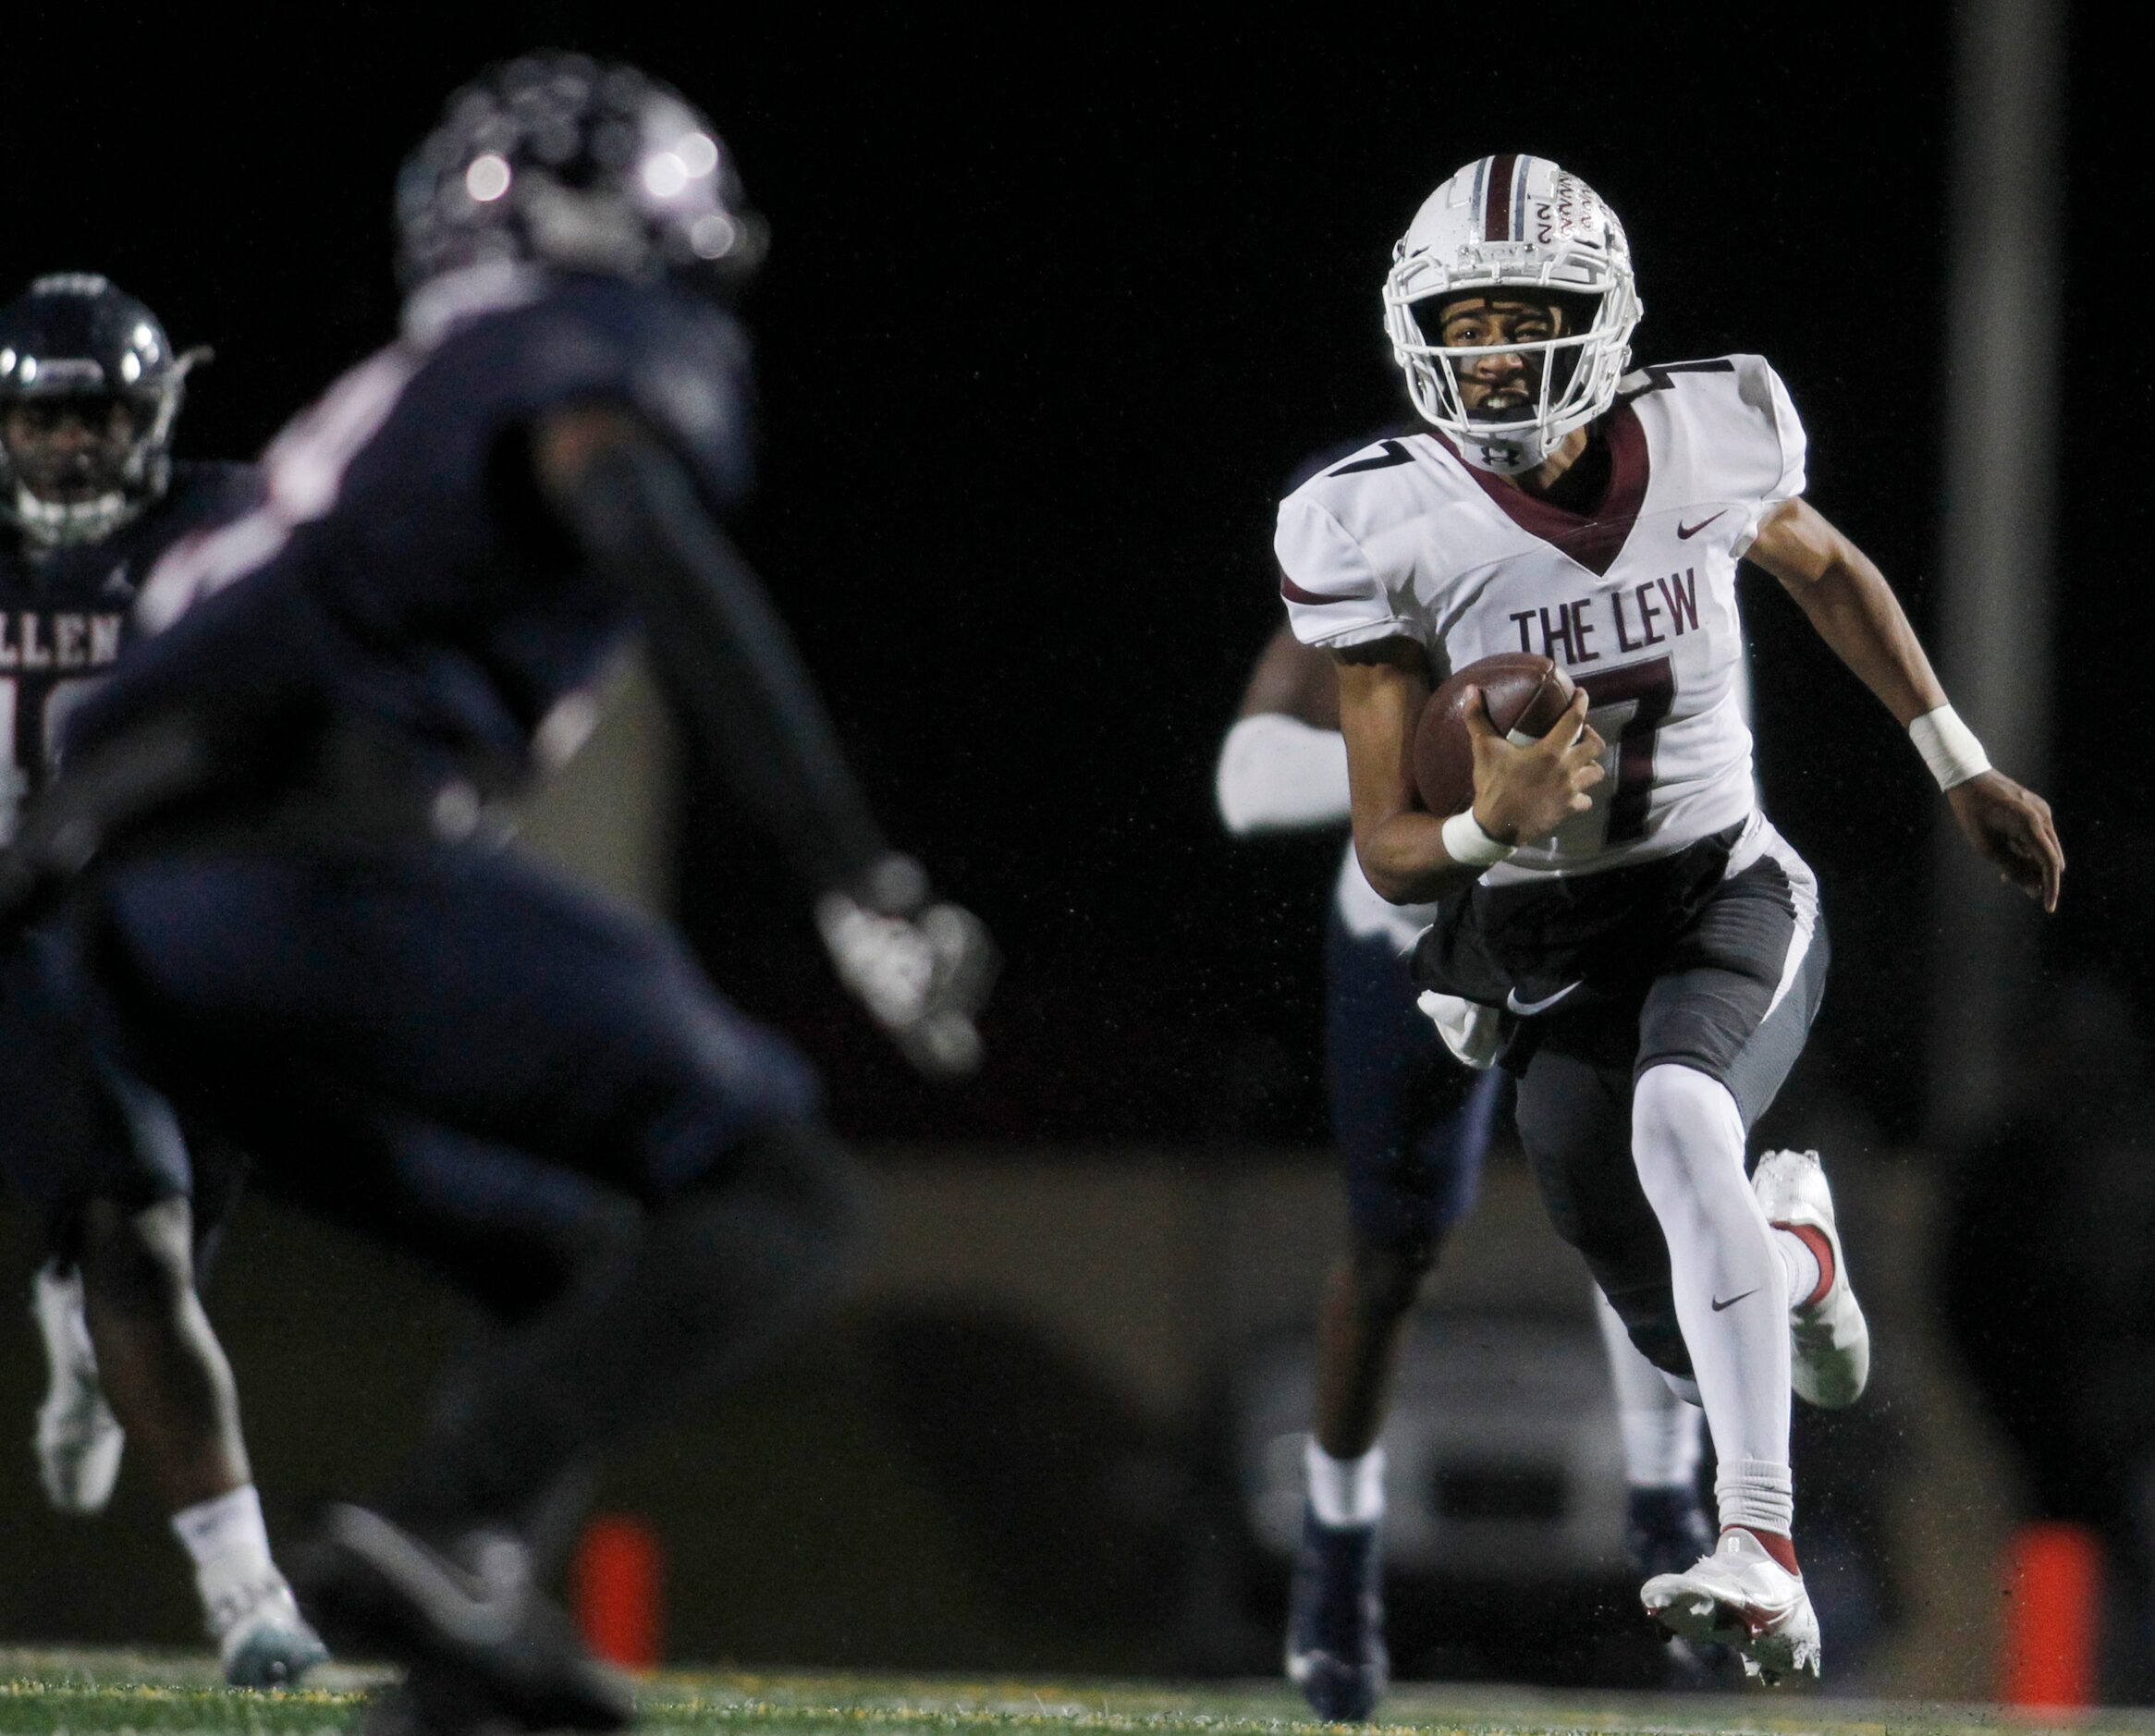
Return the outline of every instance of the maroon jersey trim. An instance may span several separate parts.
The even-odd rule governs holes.
[[[1325,595],[1312,593],[1298,585],[1283,572],[1280,581],[1280,590],[1282,596],[1291,601],[1312,605],[1322,605],[1351,601],[1367,600],[1368,593],[1361,592],[1341,595]]]
[[[1642,507],[1649,478],[1648,454],[1643,428],[1630,404],[1621,404],[1602,419],[1598,427],[1610,453],[1610,474],[1603,498],[1593,513],[1580,514],[1553,504],[1461,459],[1462,468],[1502,512],[1521,529],[1544,541],[1599,577],[1606,574],[1622,549]],[[1439,431],[1434,434],[1456,458],[1459,448]]]

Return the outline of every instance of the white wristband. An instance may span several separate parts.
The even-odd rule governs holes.
[[[1949,703],[1919,716],[1908,726],[1909,736],[1941,790],[1950,789],[1992,769],[1979,740]]]
[[[1484,829],[1470,808],[1448,818],[1441,827],[1441,837],[1447,851],[1454,862],[1483,869],[1503,862],[1515,853],[1516,846],[1504,844],[1491,837]]]

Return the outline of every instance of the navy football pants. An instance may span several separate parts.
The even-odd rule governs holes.
[[[1407,960],[1387,936],[1354,936],[1333,909],[1327,932],[1326,1056],[1332,1127],[1343,1166],[1353,1231],[1359,1244],[1421,1261],[1471,1212],[1478,1193],[1481,1168],[1510,1081],[1499,1069],[1475,1073],[1450,1056],[1431,1021],[1419,1010]]]
[[[111,1065],[92,1027],[68,933],[59,924],[46,924],[0,944],[0,1172],[30,1210],[45,1257],[73,1259],[84,1205],[93,1198],[108,1199],[134,1212],[172,1197],[191,1198],[197,1279],[208,1266],[217,1235],[243,1188],[245,1160],[223,1141],[185,1138],[166,1106]]]
[[[362,1221],[377,1204],[406,1197],[446,1230],[526,1216],[537,1224],[577,1210],[591,1181],[646,1204],[703,1182],[760,1129],[812,1116],[818,1094],[808,1066],[786,1042],[732,1010],[663,932],[508,853],[440,848],[336,855],[165,856],[111,870],[98,885],[87,959],[128,1061],[186,1111],[240,1139],[277,1192]]]
[[[172,854],[108,867],[85,892],[84,956],[116,1052],[188,1115],[232,1136],[254,1156],[264,1188],[425,1261],[517,1328],[446,1394],[402,1501],[410,1515],[448,1525],[521,1515],[601,1445],[756,1356],[826,1289],[850,1229],[851,1198],[841,1163],[816,1132],[814,1076],[791,1046],[727,1006],[667,935],[509,854],[439,847],[329,854]]]

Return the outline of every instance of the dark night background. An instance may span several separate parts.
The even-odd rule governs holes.
[[[916,1087],[829,986],[794,899],[710,801],[690,816],[684,901],[719,979],[802,1033],[832,1066],[842,1120],[855,1132],[1196,1141],[1322,1137],[1316,1070],[1316,929],[1337,843],[1231,845],[1211,813],[1211,760],[1252,655],[1278,619],[1267,540],[1277,485],[1304,454],[1406,413],[1377,317],[1389,246],[1432,184],[1494,149],[1550,154],[1594,183],[1625,219],[1647,311],[1634,348],[1647,361],[1756,348],[1777,363],[1812,432],[1812,499],[1876,556],[1923,624],[1938,575],[1950,88],[1947,8],[1933,4],[1748,21],[1734,9],[1414,10],[1224,28],[1045,12],[985,27],[803,6],[730,10],[566,5],[285,9],[274,36],[214,8],[21,7],[10,16],[0,282],[58,267],[103,269],[158,309],[177,341],[217,347],[185,413],[182,452],[242,455],[393,326],[388,186],[448,88],[490,57],[546,42],[632,59],[681,85],[729,140],[776,246],[751,305],[768,408],[766,488],[742,532],[802,639],[891,831],[989,920],[1010,955],[984,1078],[962,1094]],[[2137,128],[2122,67],[2088,15],[2072,39],[2067,143],[2062,663],[2050,793],[2074,864],[2047,961],[2145,972],[2134,860],[2147,781],[2121,715],[2136,697],[2149,359],[2135,296],[2148,243],[2115,215]],[[1769,811],[1822,873],[1837,947],[1834,989],[1797,1085],[1852,1094],[1892,1138],[1918,1127],[1924,960],[1951,935],[1926,900],[1926,830],[1943,813],[1914,753],[1770,584],[1746,582]]]

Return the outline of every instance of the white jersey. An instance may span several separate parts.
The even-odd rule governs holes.
[[[1766,510],[1804,490],[1806,437],[1783,385],[1762,357],[1737,356],[1651,367],[1627,378],[1615,406],[1600,422],[1612,463],[1607,495],[1593,517],[1573,514],[1464,463],[1443,435],[1430,432],[1383,441],[1304,483],[1281,503],[1276,542],[1291,622],[1304,643],[1334,649],[1400,636],[1422,643],[1440,672],[1502,652],[1547,654],[1590,693],[1590,721],[1610,744],[1593,808],[1488,873],[1492,886],[1594,872],[1670,854],[1756,812],[1750,734],[1744,716],[1744,643],[1735,594],[1736,567]]]

